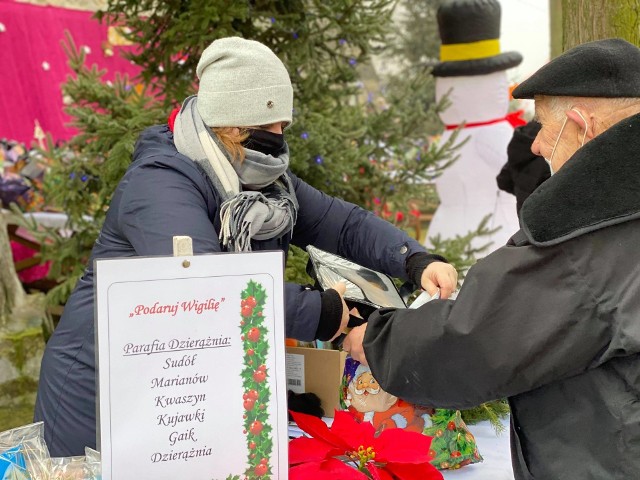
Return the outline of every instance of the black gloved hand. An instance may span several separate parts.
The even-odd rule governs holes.
[[[287,392],[288,396],[288,409],[292,411],[303,413],[322,418],[324,415],[324,411],[321,406],[321,400],[316,394],[309,392],[307,393],[297,394],[290,390]],[[289,413],[289,421],[294,421]]]

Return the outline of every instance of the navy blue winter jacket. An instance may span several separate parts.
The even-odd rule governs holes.
[[[117,188],[87,268],[67,303],[62,318],[47,346],[42,364],[35,419],[45,421],[45,438],[52,456],[83,455],[85,446],[96,448],[96,417],[94,319],[93,260],[99,258],[139,256],[172,255],[174,235],[184,235],[192,237],[194,254],[218,252],[222,249],[218,240],[220,199],[204,173],[193,161],[177,152],[170,129],[164,125],[149,128],[142,133],[136,146],[132,163]],[[252,241],[252,250],[288,250],[289,242],[302,248],[310,244],[398,278],[407,279],[406,259],[414,253],[426,251],[420,244],[392,225],[355,205],[322,193],[290,173],[299,205],[297,221],[292,234],[266,241]],[[288,282],[285,286],[286,333],[288,337],[312,341],[318,327],[321,308],[320,293]]]

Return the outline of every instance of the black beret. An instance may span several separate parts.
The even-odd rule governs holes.
[[[513,91],[513,98],[532,99],[537,95],[614,98],[612,97],[640,97],[640,49],[627,41],[620,39],[607,39],[581,44],[563,53],[541,68]]]

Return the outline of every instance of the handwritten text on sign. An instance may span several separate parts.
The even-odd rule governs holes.
[[[286,391],[284,369],[282,282],[274,279],[273,272],[283,269],[281,255],[275,255],[267,274],[254,271],[266,265],[253,259],[242,268],[223,264],[224,256],[216,256],[215,269],[210,262],[198,270],[199,256],[192,261],[194,278],[185,278],[185,271],[171,258],[99,261],[98,326],[100,400],[100,436],[104,479],[131,480],[141,478],[189,478],[195,480],[225,479],[231,474],[251,477],[250,472],[267,472],[261,478],[286,478]],[[253,369],[247,362],[249,337],[243,325],[253,318],[246,315],[246,302],[240,298],[251,282],[265,286],[266,294],[258,312],[260,322],[266,322],[260,331],[260,341],[269,346],[260,366],[260,387],[271,393],[267,401],[257,400],[252,415],[263,415],[271,426],[269,430],[260,429],[265,419],[247,424],[247,378],[254,382]],[[266,432],[270,437],[271,452],[264,463],[253,462],[249,445]],[[211,274],[217,270],[223,272],[233,271],[235,275]],[[147,262],[145,266],[133,265],[138,262]],[[204,263],[213,256],[203,256]],[[232,255],[236,261],[243,255]]]
[[[129,315],[131,317],[142,315],[158,315],[171,314],[171,316],[175,316],[179,311],[186,312],[194,312],[199,315],[208,311],[213,311],[217,312],[220,306],[220,303],[225,301],[225,297],[218,301],[214,298],[210,298],[205,301],[201,301],[195,300],[179,302],[171,305],[163,304],[160,302],[156,302],[151,305],[137,305]]]

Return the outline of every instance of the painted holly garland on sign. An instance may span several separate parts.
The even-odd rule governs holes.
[[[247,436],[248,456],[248,467],[245,473],[245,479],[270,479],[272,474],[269,462],[273,446],[271,435],[272,428],[269,423],[269,416],[267,410],[270,398],[270,391],[266,381],[268,374],[266,363],[269,346],[267,339],[267,330],[264,324],[263,311],[267,295],[265,289],[260,283],[250,280],[246,288],[241,294],[240,314],[242,318],[240,322],[244,353],[244,367],[241,374],[243,382],[244,432]]]

